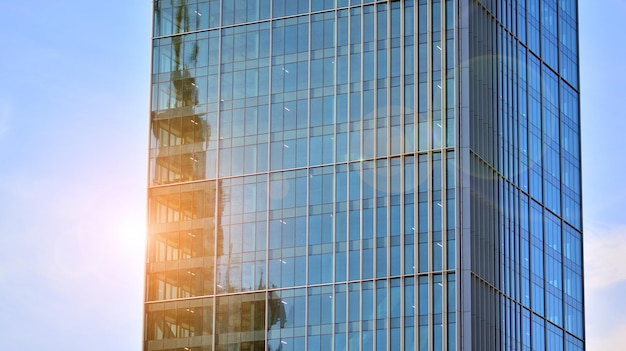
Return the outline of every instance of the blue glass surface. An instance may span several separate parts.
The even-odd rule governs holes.
[[[233,0],[154,1],[148,253],[146,284],[146,350],[431,350],[455,350],[468,345],[462,336],[472,334],[471,348],[478,350],[521,349],[584,350],[584,330],[577,24],[576,2],[527,0],[508,1],[402,0]]]

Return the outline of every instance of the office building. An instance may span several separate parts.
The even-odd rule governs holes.
[[[154,0],[148,251],[146,277],[144,351],[240,351],[525,350],[578,351],[585,350],[581,211],[577,4],[576,0]]]

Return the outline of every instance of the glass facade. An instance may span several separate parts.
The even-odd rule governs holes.
[[[470,39],[468,47],[469,94],[467,114],[469,121],[469,139],[465,145],[469,150],[469,196],[471,257],[468,261],[472,268],[463,278],[472,285],[471,301],[466,306],[472,310],[472,350],[584,350],[584,342],[582,237],[579,133],[580,129],[577,54],[577,2],[567,0],[533,0],[493,1],[469,2],[467,32]]]
[[[443,0],[154,0],[154,8],[149,187],[149,229],[146,274],[144,350],[148,351],[451,350],[584,350],[584,338],[576,1],[503,0],[497,1]]]

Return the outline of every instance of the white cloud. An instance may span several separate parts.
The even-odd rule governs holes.
[[[585,300],[587,343],[587,351],[600,351],[623,350],[623,345],[626,345],[626,306],[623,302],[623,298],[626,294],[626,225],[614,227],[591,226],[585,229],[585,287],[586,293]]]
[[[624,323],[619,325],[613,326],[606,330],[600,335],[589,335],[587,342],[587,351],[618,351],[623,350],[624,345],[626,345],[626,323]]]
[[[622,226],[611,228],[586,228],[584,237],[585,261],[585,283],[588,292],[609,287],[615,284],[626,280],[626,226]]]

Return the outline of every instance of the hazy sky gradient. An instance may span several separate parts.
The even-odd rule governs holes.
[[[20,0],[4,2],[0,8],[0,41],[3,45],[0,67],[0,198],[3,202],[0,214],[0,235],[3,250],[0,259],[0,348],[28,350],[140,350],[142,342],[142,307],[148,128],[151,1]],[[621,350],[626,341],[626,238],[626,187],[622,179],[626,174],[626,121],[623,104],[626,97],[626,49],[620,24],[626,20],[626,0],[581,1],[580,5],[583,136],[583,172],[586,255],[588,350]]]
[[[626,344],[626,304],[623,299],[626,294],[626,186],[624,180],[626,173],[626,110],[623,105],[626,100],[626,47],[623,36],[626,16],[626,0],[605,0],[601,2],[589,0],[579,0],[581,75],[581,94],[583,165],[583,210],[584,214],[586,302],[588,351],[623,350]]]

